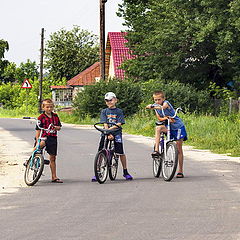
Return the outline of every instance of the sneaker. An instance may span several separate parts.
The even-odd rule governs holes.
[[[153,158],[154,157],[159,157],[160,155],[161,154],[157,151],[155,151],[151,154]]]
[[[91,181],[94,182],[96,182],[97,181],[96,176],[94,176]]]
[[[127,180],[132,180],[133,178],[129,173],[128,174],[124,174],[123,177]]]

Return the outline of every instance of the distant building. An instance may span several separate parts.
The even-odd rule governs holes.
[[[67,82],[67,86],[51,86],[53,99],[56,105],[62,106],[66,107],[71,106],[73,99],[77,92],[82,90],[86,85],[90,85],[94,84],[100,80],[100,62],[96,62],[91,66],[72,78]],[[109,32],[108,34],[106,48],[106,74],[107,78],[113,78],[124,79],[124,70],[119,68],[123,61],[127,60],[132,58],[129,48],[125,45],[128,41],[123,37],[127,34],[124,32]]]
[[[123,69],[119,69],[121,65],[125,60],[132,59],[132,56],[129,49],[126,45],[127,41],[124,37],[125,37],[127,33],[123,32],[109,32],[108,34],[106,48],[106,74],[108,78],[113,78],[124,79],[125,75],[124,76],[125,72]]]

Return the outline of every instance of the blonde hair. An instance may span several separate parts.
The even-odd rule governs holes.
[[[51,99],[46,99],[42,100],[42,108],[47,104],[53,104],[54,106],[53,100]]]
[[[159,91],[154,91],[153,94],[153,96],[160,95],[161,95],[162,98],[165,98],[165,95],[163,91],[157,90]]]

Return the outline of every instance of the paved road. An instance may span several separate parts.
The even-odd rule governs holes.
[[[108,180],[105,184],[92,183],[90,180],[93,174],[93,161],[99,136],[96,131],[70,127],[64,127],[59,136],[58,174],[64,180],[64,184],[52,184],[49,179],[49,168],[45,169],[45,175],[35,187],[22,188],[16,193],[0,197],[0,239],[8,240],[56,240],[153,240],[157,239],[164,240],[198,240],[202,239],[233,240],[240,239],[240,207],[239,174],[240,170],[239,163],[216,160],[212,161],[201,161],[187,157],[185,161],[186,179],[175,179],[169,183],[162,180],[153,178],[151,162],[149,158],[151,147],[144,144],[127,140],[126,135],[125,146],[129,162],[129,171],[134,175],[134,180],[130,182],[124,181],[121,168],[116,181],[112,182]],[[29,121],[0,119],[0,126],[9,131],[14,135],[31,143],[33,134],[33,125],[29,124]]]

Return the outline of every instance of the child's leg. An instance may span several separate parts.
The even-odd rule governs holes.
[[[177,145],[178,153],[178,158],[179,164],[178,171],[179,173],[183,173],[183,150],[182,148],[183,140],[181,139],[176,141]]]
[[[49,155],[50,165],[51,172],[52,176],[52,180],[58,179],[56,172],[56,156],[54,155]]]
[[[127,163],[126,156],[127,155],[123,154],[121,156],[120,154],[120,159],[122,164],[123,170],[123,176],[124,176],[126,180],[132,180],[133,178],[128,172],[127,167]]]
[[[166,133],[167,131],[166,127],[163,125],[159,125],[161,126],[157,126],[155,129],[155,146],[154,150],[158,152],[159,152],[159,148],[160,136],[162,132]]]
[[[45,141],[41,141],[40,143],[40,147],[41,149],[45,147],[46,145]],[[35,145],[33,149],[34,152],[36,149],[37,142],[36,144],[35,142]]]
[[[127,163],[126,156],[127,155],[123,154],[118,156],[120,156],[120,158],[122,165],[123,169],[127,169]]]

